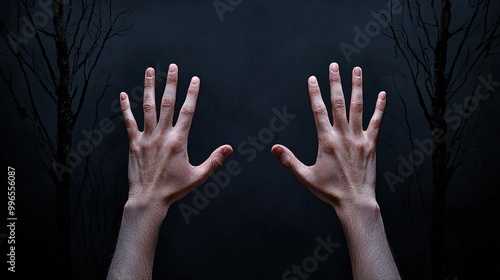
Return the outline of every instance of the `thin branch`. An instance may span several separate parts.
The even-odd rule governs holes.
[[[389,25],[389,29],[392,34],[392,37],[396,39],[394,41],[397,49],[402,55],[405,60],[410,71],[412,77],[412,81],[416,89],[420,107],[421,107],[423,112],[426,119],[429,124],[429,126],[432,122],[431,116],[424,101],[422,92],[418,83],[418,79],[414,70],[411,66],[412,64],[410,59],[403,47],[402,47],[398,38],[400,38],[397,34],[396,30],[395,29],[392,25]]]
[[[111,24],[107,31],[105,36],[102,41],[100,47],[95,56],[92,64],[88,72],[84,73],[85,76],[82,90],[80,95],[80,99],[74,114],[73,115],[73,120],[72,127],[73,127],[80,113],[83,106],[86,95],[86,92],[89,82],[91,76],[96,67],[100,57],[102,54],[108,41],[122,32],[122,30],[118,30],[115,32],[113,32],[113,28],[121,17],[127,13],[125,12],[120,12],[114,19]]]
[[[34,35],[37,43],[42,54],[42,57],[45,63],[50,74],[51,78],[53,81],[57,81],[57,75],[56,75],[54,66],[52,64],[50,59],[49,59],[45,45],[43,44],[38,32],[34,32]],[[22,1],[24,4],[27,11],[30,16],[28,17],[33,27],[36,26],[30,12],[29,8],[26,3],[26,2]]]
[[[458,46],[456,53],[452,61],[450,69],[448,73],[448,77],[447,78],[449,82],[452,79],[456,63],[457,63],[458,59],[459,59],[463,49],[464,49],[464,45],[469,37],[476,18],[478,14],[479,9],[479,5],[477,5],[475,10],[471,17],[462,37],[462,39]]]

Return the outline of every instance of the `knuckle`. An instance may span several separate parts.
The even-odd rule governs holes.
[[[135,120],[130,117],[126,117],[125,119],[124,117],[124,122],[127,129],[131,128],[135,126]]]
[[[333,145],[334,141],[332,140],[332,136],[330,134],[326,133],[322,133],[318,134],[318,143],[319,141],[322,145],[329,146]]]
[[[185,105],[181,108],[180,113],[181,114],[185,116],[190,116],[194,115],[195,110],[196,109],[192,106]]]
[[[383,113],[385,109],[385,103],[383,102],[379,103],[381,104],[377,104],[376,108],[378,108],[376,109]]]
[[[169,142],[169,146],[170,146],[172,150],[177,151],[181,150],[184,144],[184,140],[180,135],[176,134],[174,134],[170,140]]]
[[[333,72],[329,77],[329,81],[335,83],[340,83],[341,77],[340,79],[340,74],[338,73],[333,74]]]
[[[369,154],[375,154],[376,150],[376,145],[373,143],[368,144],[366,145],[366,149]]]
[[[169,72],[167,77],[167,81],[170,82],[176,83],[178,82],[178,78],[177,71],[173,72]]]
[[[162,137],[158,137],[157,135],[153,135],[155,136],[151,139],[151,142],[150,140],[152,146],[158,147],[162,147],[164,143],[164,138]]]
[[[198,94],[199,88],[199,83],[195,84],[191,83],[188,89],[187,93],[193,95],[194,95]]]
[[[345,107],[345,103],[343,98],[334,98],[332,102],[334,108],[341,109]]]
[[[138,148],[141,153],[147,152],[150,151],[153,146],[154,146],[152,142],[150,141],[142,141],[142,143],[140,144]]]
[[[381,128],[382,122],[380,119],[373,119],[372,122],[372,127],[377,130]]]
[[[313,107],[313,113],[317,115],[322,115],[327,113],[327,110],[325,106],[318,105]]]
[[[161,102],[161,107],[164,108],[169,108],[173,106],[174,105],[174,101],[173,98],[168,97],[164,97]]]
[[[131,155],[135,155],[139,154],[141,150],[140,146],[135,143],[131,142],[129,145],[129,152]]]
[[[317,87],[318,86],[312,86],[312,88],[310,90],[310,95],[313,96],[321,96],[321,92],[320,91]]]
[[[337,133],[321,133],[319,134],[318,135],[318,142],[321,146],[327,148],[325,149],[329,149],[335,147],[338,143],[341,138],[340,138],[335,134]]]
[[[354,142],[354,146],[357,151],[361,151],[365,150],[366,146],[365,147],[365,143],[363,143],[363,141],[358,140]]]
[[[130,104],[126,102],[122,102],[121,105],[121,111],[123,112],[127,111],[130,107]]]
[[[155,110],[155,106],[154,102],[153,102],[148,101],[143,103],[143,108],[144,112],[150,112],[154,110]]]
[[[329,154],[332,155],[336,155],[337,153],[337,148],[335,144],[331,142],[326,142],[324,145],[324,151]]]
[[[289,156],[284,156],[281,160],[282,165],[287,168],[291,168],[293,163],[293,158]]]
[[[223,163],[221,158],[219,157],[214,157],[210,159],[210,164],[213,169],[216,169],[223,165],[221,164]]]
[[[182,142],[177,140],[176,141],[172,141],[170,142],[170,146],[173,151],[180,151],[182,148]]]
[[[354,79],[353,77],[352,83],[354,87],[360,88],[362,85],[362,78],[360,77],[355,77]]]
[[[351,104],[351,106],[352,110],[353,110],[357,112],[362,112],[363,108],[363,102],[359,101],[353,101]]]

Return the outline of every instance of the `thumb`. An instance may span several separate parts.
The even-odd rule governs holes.
[[[222,165],[225,160],[233,151],[232,147],[229,145],[223,145],[218,148],[214,151],[212,153],[203,163],[196,167],[200,172],[204,182],[210,175]]]
[[[274,145],[270,151],[280,160],[281,164],[292,172],[299,180],[304,178],[305,172],[307,170],[307,166],[306,166],[298,159],[295,156],[287,147],[280,145]]]

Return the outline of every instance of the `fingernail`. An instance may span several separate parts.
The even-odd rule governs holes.
[[[311,76],[309,79],[309,83],[312,85],[316,85],[317,84],[317,80],[315,76]]]
[[[173,71],[174,73],[176,69],[176,65],[174,64],[170,64],[168,70],[168,71],[172,73]]]
[[[154,69],[152,68],[148,68],[146,71],[146,77],[148,78],[152,78],[154,75]]]
[[[359,67],[355,67],[354,70],[354,75],[357,77],[361,77],[361,68]]]
[[[122,92],[120,94],[120,99],[123,101],[125,101],[127,97],[126,93]]]
[[[222,152],[223,152],[224,157],[225,156],[227,156],[231,153],[231,149],[227,147],[225,147]]]
[[[195,76],[195,78],[194,76],[191,80],[191,84],[193,85],[197,85],[199,82],[199,78]]]
[[[386,100],[386,92],[382,91],[381,93],[380,91],[380,99],[382,100]]]
[[[331,71],[334,72],[338,72],[339,70],[339,65],[336,63],[332,63],[330,67]]]
[[[276,153],[281,154],[283,150],[282,149],[280,146],[277,146],[274,150]]]

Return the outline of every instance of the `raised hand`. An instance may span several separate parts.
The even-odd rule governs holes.
[[[195,109],[200,86],[200,78],[192,77],[185,101],[180,111],[177,121],[173,126],[173,117],[178,77],[178,67],[174,64],[170,64],[168,72],[167,81],[161,104],[160,116],[157,118],[155,99],[155,72],[153,68],[147,68],[145,75],[145,85],[143,102],[144,118],[144,132],[139,131],[130,107],[130,102],[126,93],[122,92],[120,96],[120,103],[129,139],[129,164],[128,168],[129,184],[129,192],[128,199],[124,207],[122,222],[115,252],[108,274],[108,279],[151,279],[155,251],[161,226],[171,204],[181,198],[194,188],[204,182],[212,172],[216,170],[232,152],[231,146],[224,145],[216,149],[205,162],[198,166],[192,166],[189,162],[187,147],[188,135]]]
[[[311,104],[317,129],[319,143],[316,163],[311,166],[306,166],[296,158],[290,150],[281,145],[275,145],[272,149],[273,154],[279,158],[284,166],[291,170],[301,184],[307,187],[322,200],[336,208],[359,203],[375,203],[376,157],[376,141],[386,103],[386,92],[379,93],[375,111],[366,131],[363,130],[362,118],[363,106],[362,79],[362,71],[360,67],[353,68],[351,101],[348,120],[346,116],[346,107],[339,72],[339,66],[335,63],[331,63],[329,75],[333,116],[333,125],[329,122],[328,112],[322,99],[319,86],[314,76],[309,78],[308,85]]]
[[[322,99],[318,82],[314,76],[309,78],[308,84],[310,99],[318,134],[318,150],[316,162],[311,166],[307,166],[300,162],[289,149],[281,145],[274,145],[271,152],[278,157],[283,165],[289,169],[296,177],[300,183],[304,185],[323,201],[331,205],[338,215],[345,234],[349,249],[354,279],[386,279],[390,280],[401,279],[389,248],[379,207],[375,198],[376,166],[376,142],[386,104],[386,92],[380,92],[377,101],[375,111],[366,131],[363,130],[362,117],[363,108],[362,83],[362,70],[358,67],[353,68],[351,101],[348,120],[346,116],[346,109],[339,71],[339,66],[335,63],[331,63],[329,75],[333,116],[333,125],[329,122],[328,112]]]
[[[216,149],[206,161],[197,167],[190,164],[187,150],[188,136],[200,87],[200,80],[197,76],[192,78],[187,93],[185,101],[180,111],[177,121],[173,126],[173,118],[178,76],[178,67],[172,63],[169,67],[165,90],[162,98],[160,115],[158,121],[155,100],[155,72],[153,68],[146,69],[143,107],[144,113],[144,132],[139,131],[134,117],[130,108],[130,103],[125,92],[120,93],[121,107],[129,138],[129,202],[158,205],[160,207],[168,205],[181,198],[194,188],[204,182],[212,172],[221,166],[227,156],[233,151],[230,145],[224,145]]]

